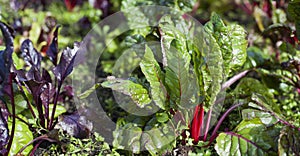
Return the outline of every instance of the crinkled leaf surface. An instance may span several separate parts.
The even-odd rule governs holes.
[[[224,79],[224,73],[223,64],[224,62],[221,49],[219,45],[215,39],[212,33],[205,31],[209,27],[208,23],[204,28],[196,28],[197,34],[194,38],[194,45],[190,46],[193,50],[193,58],[194,70],[196,74],[201,96],[205,96],[205,101],[204,105],[206,109],[211,107],[215,102],[216,98],[220,91],[222,82]]]
[[[246,32],[243,27],[240,26],[236,24],[226,26],[221,19],[216,13],[213,13],[209,22],[205,24],[204,28],[207,32],[211,33],[220,47],[222,52],[222,55],[224,60],[224,64],[223,64],[226,77],[230,72],[235,70],[242,66],[246,60],[247,52],[246,54],[247,43],[248,43],[246,39]]]
[[[252,142],[243,138],[243,137],[237,134],[228,132],[220,133],[216,140],[217,142],[215,146],[215,149],[220,156],[226,156],[237,155],[250,156],[254,155],[259,156],[267,155],[263,150],[258,147]]]
[[[148,91],[141,85],[133,82],[129,80],[126,80],[117,79],[113,80],[109,80],[102,83],[101,85],[106,88],[110,88],[115,91],[119,92],[126,95],[130,97],[137,106],[142,108],[146,105],[147,105],[151,103],[151,99],[149,98]]]
[[[35,80],[40,81],[41,79],[40,73],[40,69],[42,57],[40,53],[33,47],[33,43],[28,39],[24,41],[23,42],[21,46],[22,57],[23,57],[26,64],[30,67],[31,67],[29,71],[26,74],[26,79],[29,80]],[[18,71],[19,73],[22,71]],[[24,74],[25,76],[25,73]]]
[[[170,16],[164,16],[160,21],[159,28],[160,26],[161,39],[163,58],[163,63],[166,72],[165,77],[165,83],[171,98],[176,104],[180,105],[183,96],[187,98],[188,89],[189,89],[190,73],[189,75],[191,57],[187,49],[187,45],[186,44],[187,40],[185,36],[174,24]]]
[[[276,141],[275,139],[278,134],[279,130],[273,127],[269,128],[263,124],[259,118],[255,118],[251,120],[244,120],[237,126],[233,132],[224,132],[219,135],[216,140],[215,148],[218,154],[223,156],[230,155],[268,155],[275,151],[272,148],[276,146]]]
[[[129,149],[133,151],[135,153],[139,153],[141,149],[140,150],[141,146],[140,138],[142,134],[142,129],[136,126],[132,123],[128,123],[122,126],[119,124],[117,124],[117,128],[116,129],[113,133],[115,140],[114,138],[113,145],[115,147],[117,147],[121,149]]]
[[[113,134],[115,139],[113,143],[114,147],[117,147],[121,149],[130,149],[135,153],[140,153],[140,151],[145,150],[149,151],[152,155],[158,155],[161,150],[171,146],[175,146],[173,144],[176,138],[175,137],[174,131],[170,130],[170,124],[166,125],[160,125],[165,128],[162,128],[154,127],[148,124],[150,122],[156,122],[155,118],[151,118],[154,120],[150,120],[147,124],[143,130],[139,127],[136,124],[137,120],[132,121],[134,122],[128,123],[124,123],[123,124],[124,120],[118,120],[117,125],[117,127]],[[127,137],[122,137],[125,136]]]
[[[170,131],[167,131],[167,132],[162,129],[161,130],[159,129],[154,128],[149,131],[145,131],[142,135],[141,138],[141,142],[149,152],[153,154],[151,155],[158,155],[160,150],[167,148],[173,145],[174,142],[176,138],[174,132]],[[169,128],[167,127],[166,127],[167,129]]]
[[[141,69],[147,80],[150,84],[151,90],[151,96],[156,105],[163,109],[165,109],[165,102],[167,93],[163,83],[163,75],[159,65],[155,59],[153,54],[151,50],[147,45],[146,47],[144,57],[140,63],[140,65]]]

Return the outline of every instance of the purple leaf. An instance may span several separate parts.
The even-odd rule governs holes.
[[[63,51],[62,56],[61,56],[59,64],[53,69],[53,72],[57,79],[62,83],[67,76],[72,72],[75,58],[76,56],[77,51],[79,47],[79,43],[77,42],[74,43],[74,47],[73,49],[67,48]]]
[[[42,79],[40,73],[40,71],[39,70],[35,68],[31,68],[26,74],[26,79],[29,80],[34,80],[40,82]]]
[[[60,25],[56,26],[56,28],[54,32],[52,42],[46,52],[47,55],[50,59],[54,65],[57,65],[57,56],[59,51],[58,50],[58,30],[60,26],[58,26]]]
[[[14,48],[13,47],[13,38],[12,33],[13,35],[13,30],[7,25],[1,22],[0,23],[0,28],[4,38],[6,49],[2,51],[0,51],[0,96],[4,95],[3,90],[8,87],[5,87],[9,84],[6,82],[8,82],[10,70],[12,63],[12,53]]]
[[[49,116],[49,108],[50,100],[53,99],[53,98],[55,94],[55,89],[52,85],[51,83],[46,83],[43,87],[42,91],[40,95],[41,100],[45,110],[45,114],[44,115],[47,120]]]
[[[57,125],[57,128],[60,128],[67,132],[69,134],[77,138],[87,138],[89,135],[92,128],[93,127],[91,122],[87,120],[85,116],[81,116],[77,113],[76,113],[69,115],[65,115],[59,116],[59,121]]]
[[[32,68],[36,68],[38,71],[40,68],[40,66],[42,58],[41,54],[35,49],[32,42],[28,39],[24,40],[21,46],[22,57],[23,57],[26,64]]]
[[[67,98],[70,99],[72,99],[74,95],[74,92],[72,86],[68,85],[67,84],[64,88],[64,91],[60,93],[59,98],[58,96],[58,101],[60,101],[64,103],[65,103]]]
[[[13,46],[13,29],[12,29],[7,25],[1,22],[0,23],[0,28],[4,38],[6,48],[4,51],[0,51],[0,96],[2,101],[2,97],[4,93],[12,97],[11,91],[12,90],[8,89],[12,87],[11,80],[14,78],[15,74],[10,72],[10,69],[12,65],[12,53],[14,49]],[[7,151],[6,146],[8,144],[9,138],[9,132],[7,122],[8,111],[7,109],[1,101],[0,106],[0,154],[5,155],[7,155]]]
[[[41,94],[44,90],[44,88],[43,88],[45,84],[44,82],[40,82],[33,80],[28,80],[30,81],[25,81],[25,83],[29,89],[33,97],[35,105],[38,111],[39,117],[41,119],[40,122],[41,120],[41,125],[43,126],[45,125],[44,120],[45,119],[43,115],[44,114],[43,112],[42,105],[42,101],[40,96]]]
[[[6,49],[5,50],[10,52],[11,53],[12,53],[14,49],[13,46],[14,31],[11,27],[4,23],[0,21],[0,28],[4,38],[5,42]]]
[[[43,81],[47,82],[52,83],[51,77],[48,71],[44,69],[43,70],[42,77]]]

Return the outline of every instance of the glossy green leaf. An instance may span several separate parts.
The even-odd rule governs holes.
[[[183,97],[186,99],[193,96],[193,92],[190,96],[188,91],[190,86],[189,82],[193,82],[191,78],[193,78],[189,72],[190,66],[191,57],[188,51],[186,42],[188,42],[184,34],[174,24],[170,16],[164,16],[160,21],[159,28],[160,26],[161,32],[162,51],[163,55],[163,63],[166,72],[165,77],[165,83],[169,94],[172,101],[179,105],[182,103]]]
[[[168,54],[177,53],[176,55],[180,56],[181,60],[183,61],[182,63],[185,70],[189,68],[191,58],[188,52],[187,45],[187,39],[186,35],[188,35],[183,30],[175,26],[179,25],[180,24],[174,25],[176,24],[172,21],[171,16],[167,15],[161,18],[159,22],[159,26],[161,35],[162,51],[163,55],[163,65],[165,66],[169,66],[169,63],[175,63],[171,61],[175,61],[174,59],[172,60],[170,56],[168,59]]]
[[[291,155],[295,155],[295,156],[300,154],[300,131],[296,129],[292,129],[292,128],[286,126],[281,130],[278,142],[278,154],[282,156]]]
[[[148,13],[140,7],[138,7],[137,3],[139,3],[138,1],[124,0],[126,1],[122,1],[122,5],[121,10],[123,12],[127,19],[129,28],[133,30],[136,34],[140,34],[144,36],[145,36],[149,33],[151,29],[149,26],[150,18],[148,17],[147,16]],[[152,2],[151,2],[146,5],[152,4]]]
[[[216,140],[217,142],[215,146],[215,149],[220,156],[227,156],[236,155],[251,156],[255,155],[258,156],[262,156],[267,155],[264,151],[251,142],[236,134],[232,133],[225,133],[227,132],[219,134],[219,135]]]
[[[210,33],[205,31],[201,29],[197,30],[200,35],[195,37],[194,40],[195,44],[193,50],[193,58],[194,70],[197,77],[200,92],[200,96],[205,96],[205,108],[207,109],[211,107],[214,103],[219,92],[220,92],[221,88],[222,81],[224,80],[224,76],[223,61],[221,49],[214,38]],[[192,47],[194,46],[190,46],[190,48]]]
[[[11,155],[12,156],[17,154],[21,148],[31,141],[33,140],[33,136],[31,131],[26,124],[17,119],[16,120],[16,124],[14,137],[9,155]],[[21,153],[24,155],[28,155],[33,147],[34,146],[30,145]],[[8,123],[9,129],[11,129],[12,123],[10,120]]]
[[[250,155],[268,155],[274,153],[275,149],[272,147],[276,147],[276,135],[278,135],[278,129],[273,127],[269,128],[263,124],[259,118],[254,118],[251,120],[244,120],[235,128],[233,132],[224,132],[219,135],[216,140],[217,140],[215,147],[216,150],[219,155]]]
[[[138,127],[131,123],[128,123],[124,125],[121,125],[117,123],[117,127],[115,131],[113,133],[114,137],[113,146],[118,148],[121,149],[125,149],[130,150],[134,153],[140,153],[141,149],[140,150],[141,146],[140,140],[142,133],[142,129]]]
[[[140,63],[140,67],[147,80],[150,84],[151,90],[151,96],[156,105],[163,109],[165,109],[165,102],[167,93],[166,92],[166,88],[164,87],[163,80],[163,75],[162,73],[159,65],[155,59],[153,54],[151,50],[147,45],[144,56],[144,57]]]
[[[130,96],[130,97],[133,101],[138,106],[142,108],[146,105],[150,104],[151,103],[151,99],[149,98],[148,91],[141,85],[133,82],[129,80],[114,79],[112,80],[108,80],[102,83],[101,82],[102,87],[109,88],[115,91],[119,92],[128,96]]]
[[[67,111],[64,106],[58,105],[57,104],[54,116],[54,118],[56,118],[60,115],[66,112]],[[55,105],[51,104],[49,106],[49,111],[51,114],[53,110],[53,106]]]
[[[263,123],[260,118],[255,118],[251,120],[244,120],[235,128],[234,132],[235,132],[244,137],[250,140],[262,149],[266,151],[271,150],[271,148],[275,146],[275,141],[272,135],[276,135],[276,133],[274,134],[271,133],[273,129],[268,127],[265,125]]]
[[[156,113],[156,118],[158,122],[163,123],[169,120],[169,118],[168,114],[164,112],[165,113]]]
[[[246,60],[246,56],[247,56],[246,52],[247,44],[248,43],[246,39],[246,32],[243,27],[239,26],[241,25],[234,24],[226,26],[221,19],[216,13],[211,14],[211,19],[209,22],[205,24],[204,28],[207,32],[211,33],[213,37],[214,37],[221,49],[224,62],[223,66],[224,66],[225,75],[226,75],[242,66]]]
[[[18,114],[27,108],[27,103],[26,101],[21,94],[16,94],[14,98],[15,102],[15,103],[16,114]],[[7,106],[10,112],[12,111],[11,106],[11,104]]]
[[[174,132],[168,131],[166,132],[154,128],[149,131],[145,131],[142,135],[141,140],[141,142],[145,147],[152,155],[162,155],[158,152],[169,147],[175,146],[174,142],[175,140],[175,136]],[[169,130],[169,127],[165,127],[168,129]]]
[[[16,53],[12,53],[12,57],[13,61],[14,64],[16,69],[19,70],[23,68],[25,64],[25,62],[21,59],[18,57]]]
[[[260,119],[262,123],[268,126],[270,126],[276,123],[277,121],[278,123],[278,119],[277,119],[272,115],[270,113],[258,110],[252,109],[243,109],[242,111],[242,115],[244,120],[250,120],[255,118],[259,118]]]
[[[98,83],[95,84],[95,85],[85,91],[79,95],[77,96],[81,99],[85,99],[86,98],[92,93],[99,87],[102,86]]]
[[[279,109],[277,104],[271,101],[264,97],[264,95],[258,93],[253,93],[251,97],[251,103],[250,101],[249,106],[254,108],[259,109],[268,113],[272,114],[274,117],[283,119],[284,117],[280,114],[282,114],[280,109]]]

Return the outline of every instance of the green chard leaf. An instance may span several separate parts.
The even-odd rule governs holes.
[[[221,49],[215,39],[210,32],[205,31],[207,26],[205,26],[203,31],[203,28],[197,29],[199,36],[194,36],[194,45],[188,45],[193,51],[193,61],[195,74],[197,75],[197,79],[200,90],[200,96],[205,96],[205,108],[208,109],[215,103],[216,98],[220,92],[222,83],[224,79],[224,68],[223,66],[224,62]]]
[[[160,150],[168,148],[171,146],[174,146],[175,140],[175,134],[170,131],[169,131],[166,133],[158,129],[153,129],[149,131],[146,131],[142,134],[141,141],[142,144],[146,146],[144,147],[153,155],[160,155],[162,154],[158,154]]]
[[[233,132],[224,132],[219,135],[216,140],[215,149],[219,155],[225,156],[234,155],[257,155],[259,156],[273,154],[275,149],[272,148],[276,146],[276,137],[279,133],[278,128],[273,127],[269,128],[261,122],[260,118],[255,118],[251,120],[244,120],[237,126]]]
[[[236,24],[228,25],[226,26],[221,19],[216,13],[213,13],[209,22],[205,24],[204,28],[209,34],[210,32],[220,47],[221,49],[224,62],[223,66],[224,66],[225,75],[227,76],[233,71],[234,71],[243,65],[246,60],[247,55],[246,50],[247,47],[246,32],[242,26]]]
[[[141,150],[141,145],[140,141],[142,133],[142,129],[136,126],[132,123],[128,123],[122,126],[120,122],[124,122],[120,120],[120,121],[117,122],[117,127],[115,131],[113,133],[114,137],[113,146],[118,148],[119,149],[129,149],[135,153],[139,153]],[[124,137],[125,136],[127,137]]]
[[[153,53],[149,47],[147,45],[146,47],[144,57],[140,63],[140,65],[141,69],[147,80],[150,84],[151,90],[151,96],[156,105],[163,109],[165,109],[166,91],[166,90],[163,83],[163,73],[162,73],[159,65],[155,59]]]
[[[266,153],[261,149],[255,145],[255,144],[239,135],[231,132],[225,132],[220,134],[219,135],[216,140],[217,142],[215,146],[215,149],[220,156],[221,156],[242,155],[247,156],[257,155],[258,156],[266,155]]]
[[[257,80],[253,78],[243,78],[239,83],[233,92],[237,94],[237,95],[250,96],[252,101],[257,101],[262,106],[257,106],[257,103],[250,102],[249,105],[250,106],[260,109],[264,111],[270,112],[278,116],[278,118],[280,113],[281,115],[281,112],[277,104],[273,101],[274,97],[274,96],[264,84]]]
[[[115,79],[111,79],[113,80],[108,80],[102,83],[101,82],[102,87],[109,88],[113,90],[129,96],[140,108],[142,108],[146,105],[150,104],[151,103],[151,99],[149,98],[148,91],[141,85],[133,82],[129,80]]]
[[[268,126],[270,126],[276,123],[277,121],[278,123],[278,119],[277,119],[271,114],[267,112],[262,111],[253,109],[243,109],[242,111],[242,115],[244,120],[250,120],[256,118],[260,118],[260,119],[262,123]]]
[[[161,34],[162,46],[163,59],[163,63],[166,72],[165,77],[165,81],[167,89],[171,99],[175,101],[175,103],[179,105],[183,97],[189,97],[183,94],[189,93],[188,92],[190,79],[191,77],[189,73],[191,57],[187,49],[187,43],[186,45],[187,40],[185,36],[179,29],[175,27],[173,22],[169,16],[164,16],[161,20],[159,25]]]

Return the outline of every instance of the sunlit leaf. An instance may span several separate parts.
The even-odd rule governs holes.
[[[13,156],[17,154],[22,147],[23,147],[31,141],[33,140],[33,135],[31,131],[28,126],[24,123],[17,119],[16,120],[16,125],[14,137],[11,148],[10,152],[9,150],[9,155]],[[22,152],[22,154],[27,155],[28,155],[33,147],[34,146],[30,145]],[[12,123],[11,120],[8,124],[11,130]]]
[[[215,146],[216,151],[220,155],[257,155],[266,155],[274,153],[276,144],[276,136],[279,132],[277,128],[269,128],[264,125],[259,118],[255,118],[251,120],[244,120],[235,128],[233,132],[223,132],[218,136],[216,140],[217,142]]]
[[[133,82],[129,80],[124,80],[117,79],[113,80],[109,80],[102,83],[101,84],[102,86],[106,88],[110,88],[115,91],[119,92],[128,96],[132,99],[134,103],[138,106],[142,108],[146,105],[150,104],[151,103],[151,99],[149,98],[148,91],[141,85]]]
[[[216,13],[211,14],[211,19],[204,27],[207,32],[211,33],[213,37],[214,37],[221,49],[224,61],[223,68],[224,66],[225,75],[227,75],[231,72],[237,69],[243,65],[246,59],[247,53],[246,54],[247,43],[248,43],[246,39],[246,32],[243,27],[240,26],[236,24],[234,24],[226,26],[221,19]]]
[[[164,16],[161,20],[159,26],[161,30],[162,54],[163,52],[163,63],[166,72],[165,77],[165,83],[169,94],[172,100],[176,102],[178,105],[182,104],[181,101],[183,97],[187,98],[191,98],[194,93],[188,92],[189,88],[189,82],[193,82],[191,78],[190,69],[190,65],[191,57],[187,49],[187,45],[186,44],[187,40],[185,35],[177,28],[175,26],[173,22],[169,16]]]
[[[140,65],[141,69],[147,80],[150,84],[151,90],[151,96],[156,105],[163,109],[165,109],[166,91],[166,90],[163,84],[163,76],[159,65],[155,59],[153,54],[151,50],[147,45],[144,56],[144,57],[140,63]]]

